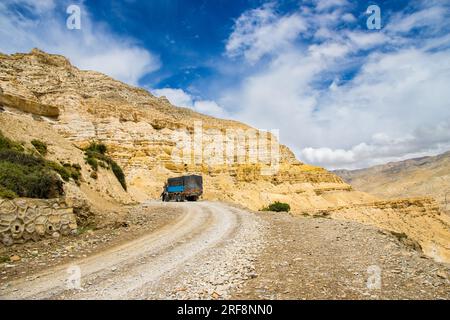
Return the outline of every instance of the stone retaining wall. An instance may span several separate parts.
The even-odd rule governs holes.
[[[67,235],[76,232],[77,226],[73,208],[68,207],[66,203],[62,200],[57,199],[47,200],[18,198],[13,200],[0,199],[0,243],[8,246],[17,243],[23,243],[29,240],[37,241],[45,237],[51,237],[58,238],[62,235]]]

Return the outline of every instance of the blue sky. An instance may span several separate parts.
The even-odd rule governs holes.
[[[165,95],[172,103],[215,116],[240,120],[262,129],[280,129],[281,142],[288,145],[302,161],[331,168],[355,168],[413,157],[439,153],[450,149],[450,4],[447,0],[418,1],[395,0],[373,1],[330,0],[283,1],[167,0],[140,1],[136,0],[110,1],[3,0],[0,4],[0,51],[5,53],[28,52],[35,46],[52,53],[65,54],[78,68],[98,70],[130,84],[143,87],[158,96]],[[81,30],[67,30],[65,23],[68,16],[65,11],[70,4],[80,5],[81,13]],[[369,30],[366,24],[368,17],[367,8],[375,3],[381,10],[381,30]]]

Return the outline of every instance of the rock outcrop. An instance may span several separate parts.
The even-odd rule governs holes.
[[[78,146],[84,146],[92,140],[98,140],[107,144],[112,156],[123,168],[126,174],[130,193],[136,199],[158,198],[165,180],[171,176],[187,173],[201,173],[205,178],[206,191],[204,197],[208,199],[237,202],[252,209],[259,209],[273,201],[288,201],[295,210],[299,210],[371,200],[372,197],[354,191],[337,176],[321,168],[300,163],[286,146],[280,146],[275,151],[271,143],[275,143],[275,137],[268,133],[266,145],[259,142],[266,134],[239,122],[214,118],[197,113],[189,109],[176,107],[170,104],[166,98],[157,98],[145,90],[129,86],[97,72],[80,70],[72,66],[66,58],[56,55],[51,55],[35,49],[29,54],[4,55],[0,57],[0,85],[5,95],[19,97],[55,107],[59,110],[58,120],[48,121],[60,135]],[[217,161],[209,161],[211,157],[204,156],[199,163],[195,160],[194,149],[188,157],[191,161],[176,161],[174,154],[179,151],[180,138],[183,134],[193,143],[200,142],[200,154],[211,150],[211,142],[221,141],[223,147],[232,130],[233,155],[228,154]],[[237,162],[239,142],[246,155]],[[265,175],[260,173],[272,165],[276,166],[272,173]],[[258,161],[252,161],[251,156],[258,153]],[[267,164],[261,164],[260,158],[268,159]],[[255,137],[255,145],[249,142],[250,137]],[[244,135],[244,142],[239,141],[239,134]],[[17,109],[24,110],[18,101]],[[195,135],[200,130],[200,141]]]
[[[110,212],[117,210],[111,202],[128,203],[133,200],[157,199],[167,178],[187,173],[203,174],[205,189],[204,199],[234,202],[256,211],[274,201],[289,202],[294,215],[307,214],[321,210],[329,211],[337,218],[356,220],[400,232],[406,232],[424,248],[425,252],[431,255],[435,252],[444,261],[449,259],[449,222],[438,215],[432,205],[421,206],[417,203],[382,201],[378,197],[355,190],[336,175],[322,168],[311,166],[298,161],[290,150],[282,145],[278,146],[276,135],[254,129],[237,121],[219,119],[203,115],[189,109],[172,106],[165,97],[157,98],[145,90],[129,86],[97,72],[78,70],[64,57],[45,53],[36,49],[27,54],[0,55],[0,87],[3,92],[1,96],[18,97],[5,104],[5,112],[0,113],[0,121],[5,134],[19,139],[41,138],[50,144],[51,156],[57,160],[71,160],[84,164],[83,153],[78,148],[85,146],[94,139],[106,144],[112,158],[120,164],[126,175],[128,194],[123,190],[111,174],[100,171],[98,179],[94,180],[89,177],[89,168],[83,164],[82,173],[84,180],[79,188],[72,185],[66,187],[72,198],[85,200]],[[58,110],[58,116],[23,106],[25,99],[41,106],[51,106]],[[435,228],[433,233],[428,233],[431,220]],[[416,214],[427,218],[413,219]],[[439,249],[433,249],[431,242]]]
[[[19,110],[41,116],[54,117],[58,117],[59,113],[58,107],[49,105],[45,105],[40,103],[36,101],[26,99],[19,96],[10,95],[8,94],[4,94],[0,91],[0,105],[6,106],[19,109]]]

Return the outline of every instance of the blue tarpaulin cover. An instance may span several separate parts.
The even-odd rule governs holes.
[[[168,186],[167,189],[168,192],[183,192],[184,190],[184,186],[180,185],[182,186]]]

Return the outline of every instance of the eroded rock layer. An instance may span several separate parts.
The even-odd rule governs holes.
[[[56,160],[72,161],[82,165],[82,182],[79,188],[72,184],[65,186],[72,199],[88,199],[92,205],[98,204],[107,212],[115,212],[111,202],[128,203],[133,200],[157,199],[167,178],[187,173],[203,174],[205,184],[204,199],[234,202],[257,211],[275,200],[289,203],[295,215],[307,214],[319,210],[329,210],[334,217],[358,221],[405,233],[424,248],[425,252],[444,261],[449,259],[450,223],[435,213],[434,207],[422,199],[411,202],[383,201],[372,195],[354,190],[340,178],[324,169],[301,163],[287,147],[274,148],[276,137],[236,121],[219,119],[203,115],[186,108],[174,107],[165,97],[157,98],[145,90],[129,86],[97,72],[78,70],[64,57],[45,53],[36,49],[27,54],[0,55],[0,85],[4,111],[0,113],[0,120],[6,135],[19,139],[41,138],[41,129],[45,134],[45,141],[50,144],[50,156]],[[92,139],[107,143],[110,155],[124,168],[128,186],[127,194],[109,172],[100,172],[98,179],[92,179],[88,168],[84,163],[83,152],[75,147],[85,147]],[[415,215],[427,217],[425,219],[412,219]]]

